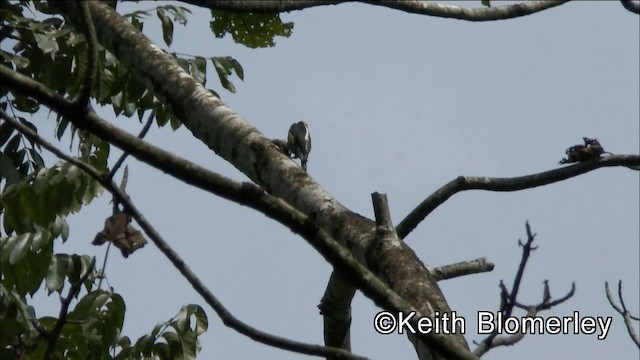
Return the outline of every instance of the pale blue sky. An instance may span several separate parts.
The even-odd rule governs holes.
[[[372,218],[371,192],[387,192],[395,224],[427,196],[458,175],[483,176],[519,176],[556,168],[567,147],[581,142],[583,136],[598,138],[606,150],[616,153],[639,153],[639,17],[623,9],[619,2],[574,2],[528,17],[489,23],[474,23],[426,17],[368,5],[352,4],[315,8],[283,15],[282,19],[296,23],[291,38],[277,38],[277,47],[257,50],[214,38],[208,28],[209,11],[195,7],[186,30],[178,25],[171,51],[207,56],[234,56],[245,69],[245,82],[234,79],[237,95],[222,90],[210,66],[208,86],[220,93],[224,101],[267,136],[284,138],[291,122],[308,119],[313,140],[308,173],[348,208]],[[595,335],[563,336],[528,336],[514,347],[492,350],[484,358],[493,360],[555,358],[580,359],[610,357],[635,359],[638,350],[628,337],[620,317],[610,308],[604,295],[604,281],[624,280],[626,301],[635,314],[639,314],[639,174],[625,168],[604,168],[561,183],[514,193],[466,192],[458,194],[432,213],[406,240],[427,265],[438,266],[485,256],[496,265],[493,272],[440,282],[451,307],[467,318],[467,341],[482,340],[475,332],[476,311],[496,311],[499,301],[498,281],[503,278],[510,287],[520,256],[517,240],[525,237],[525,220],[530,220],[539,245],[526,270],[519,302],[540,303],[543,279],[550,279],[552,296],[563,296],[575,280],[578,289],[574,298],[541,316],[569,316],[577,309],[584,316],[613,316],[609,338],[600,342]],[[261,214],[190,187],[130,158],[129,192],[134,202],[234,315],[259,329],[301,341],[322,344],[322,320],[317,308],[332,268],[302,239]],[[263,346],[225,327],[151,243],[127,259],[112,251],[107,269],[109,282],[127,301],[125,334],[135,338],[150,331],[156,323],[172,317],[184,303],[204,305],[211,326],[202,337],[202,359],[229,358],[299,359],[303,356]],[[415,359],[415,352],[405,336],[375,334],[371,325],[377,308],[359,293],[353,303],[352,345],[355,353],[377,359]],[[243,182],[247,178],[207,149],[184,128],[175,131],[153,127],[146,139],[199,164]],[[88,244],[111,212],[106,196],[70,219],[71,239],[57,250],[97,255],[100,264],[105,250]],[[155,15],[144,24],[147,35],[164,48]],[[140,127],[136,121],[119,118],[114,123],[136,133]],[[134,6],[150,9],[155,3],[118,5],[120,13]],[[56,298],[45,301],[53,314],[59,310]]]

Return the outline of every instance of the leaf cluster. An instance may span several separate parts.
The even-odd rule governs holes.
[[[239,43],[251,48],[270,47],[275,46],[274,38],[277,36],[288,37],[291,35],[294,25],[292,22],[282,22],[279,13],[239,13],[214,9],[211,11],[212,17],[210,27],[216,37],[221,38],[228,34],[230,34],[235,42]]]
[[[54,253],[55,239],[68,240],[71,233],[65,217],[80,210],[104,191],[98,182],[70,164],[62,162],[47,166],[40,153],[41,147],[6,123],[1,123],[0,129],[0,181],[2,188],[0,211],[3,232],[0,236],[0,354],[2,358],[34,358],[107,359],[156,358],[160,359],[195,358],[200,349],[198,338],[209,326],[203,309],[196,305],[185,305],[173,319],[157,325],[150,333],[133,342],[121,334],[126,308],[121,295],[95,287],[95,280],[104,277],[103,270],[97,271],[90,266],[92,260],[86,255]],[[86,73],[88,48],[85,36],[58,14],[55,2],[23,1],[17,3],[1,2],[0,64],[36,80],[48,88],[69,99],[75,98],[82,86],[81,74]],[[141,121],[147,111],[154,110],[158,126],[169,124],[175,130],[182,124],[131,70],[98,44],[98,71],[90,93],[95,103],[111,107],[116,115],[135,116]],[[290,36],[294,24],[282,22],[277,14],[244,14],[213,12],[211,26],[218,38],[229,32],[236,42],[252,48],[274,46],[274,36]],[[244,71],[240,63],[231,56],[195,56],[171,53],[179,65],[200,83],[206,86],[207,64],[210,60],[223,87],[233,93],[237,89],[230,79],[233,74],[244,81]],[[109,144],[89,133],[75,128],[67,118],[57,117],[55,135],[58,140],[69,134],[72,148],[76,141],[77,158],[102,172],[108,172]],[[187,24],[188,8],[161,4],[152,10],[135,12],[125,15],[138,30],[142,31],[145,19],[154,12],[160,21],[164,41],[168,47],[173,44],[174,23]],[[0,107],[37,133],[37,127],[27,119],[42,108],[29,94],[14,92],[0,85]],[[56,293],[67,306],[75,300],[69,311],[63,305],[59,316],[39,316],[26,298],[44,290],[51,296]],[[52,337],[56,338],[54,349],[48,349]],[[83,293],[77,285],[83,285]]]

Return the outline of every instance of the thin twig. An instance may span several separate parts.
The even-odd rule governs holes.
[[[574,282],[572,282],[570,291],[562,297],[556,300],[546,302],[544,301],[541,303],[534,306],[537,312],[550,309],[555,306],[559,305],[563,303],[572,297],[575,293],[576,287]],[[515,300],[514,305],[521,309],[529,309],[533,305],[526,305],[519,302]]]
[[[105,276],[105,271],[108,257],[110,248],[112,243],[113,242],[109,241],[107,246],[106,249],[102,267],[100,271],[101,272],[101,276],[99,280],[97,288],[98,290],[101,289],[101,285],[103,280],[106,275]]]
[[[126,150],[115,163],[106,179],[111,180],[129,154]],[[150,128],[150,127],[153,122],[155,116],[155,112],[156,111],[152,110],[145,124],[136,138],[143,139],[144,137]]]
[[[96,258],[93,257],[90,265],[85,272],[79,279],[78,281],[71,286],[66,297],[62,299],[61,307],[57,321],[52,331],[50,332],[47,347],[43,358],[52,360],[55,359],[54,354],[56,344],[60,336],[61,331],[66,321],[70,304],[74,297],[76,297],[81,289],[82,284],[86,281],[93,271],[95,264]]]

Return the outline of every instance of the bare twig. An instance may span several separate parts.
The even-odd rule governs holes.
[[[612,296],[610,291],[608,282],[605,282],[605,290],[607,298],[611,306],[624,318],[624,322],[630,337],[635,344],[640,348],[640,338],[636,335],[632,320],[640,321],[640,318],[632,315],[630,311],[626,307],[623,297],[622,288],[622,282],[623,281],[619,280],[618,285],[618,297],[620,302],[621,308],[616,304]]]
[[[97,258],[93,257],[90,265],[76,283],[72,284],[68,292],[66,297],[61,299],[61,307],[58,318],[54,327],[50,333],[46,350],[43,358],[52,360],[55,359],[54,353],[56,344],[60,336],[61,331],[66,321],[70,304],[74,297],[76,297],[81,289],[82,284],[86,281],[93,271],[95,264]]]
[[[446,184],[429,196],[401,221],[396,228],[399,237],[404,238],[422,221],[433,211],[456,193],[468,190],[483,190],[501,192],[517,191],[550,184],[574,177],[602,167],[623,166],[640,166],[640,155],[611,155],[565,167],[543,172],[519,177],[507,178],[474,177],[460,176]]]
[[[184,2],[207,8],[243,12],[264,12],[268,13],[279,12],[286,12],[319,6],[330,5],[352,2],[359,2],[371,4],[422,15],[471,21],[489,21],[510,19],[528,15],[561,5],[568,1],[525,1],[520,3],[493,7],[473,8],[442,4],[434,2],[407,0],[339,0],[335,1],[321,0],[290,1],[276,0],[221,0],[215,1],[187,0]]]
[[[103,280],[106,275],[105,276],[105,271],[108,257],[110,248],[113,242],[109,241],[105,251],[105,256],[104,258],[102,267],[100,271],[101,275],[99,280],[97,288],[98,290],[101,289],[101,285]]]
[[[124,152],[120,157],[115,163],[107,177],[108,180],[111,180],[129,154],[128,152]],[[147,121],[140,132],[137,137],[142,140],[147,133],[155,117],[155,112],[156,111],[152,110],[149,116]]]
[[[511,316],[513,309],[515,305],[516,299],[520,286],[526,265],[532,251],[536,250],[538,248],[531,245],[535,238],[536,234],[532,234],[528,220],[526,223],[527,240],[523,245],[519,239],[519,244],[523,247],[522,252],[522,257],[515,277],[513,286],[510,295],[504,317],[505,319]]]
[[[273,335],[259,330],[246,324],[233,316],[190,269],[184,261],[170,246],[144,217],[130,199],[114,182],[105,180],[105,175],[91,166],[75,158],[69,156],[42,138],[37,134],[17,120],[6,115],[1,109],[0,116],[26,136],[57,156],[82,170],[100,182],[120,203],[124,205],[128,212],[138,223],[149,237],[195,289],[216,312],[226,325],[245,335],[259,342],[290,351],[311,355],[342,357],[348,359],[362,359],[364,358],[344,350],[299,342]]]
[[[543,310],[547,310],[553,307],[563,303],[572,297],[575,293],[576,287],[573,281],[570,291],[562,297],[556,300],[546,302],[544,301],[539,304],[534,306],[536,313]],[[527,305],[520,303],[516,301],[514,304],[518,308],[527,310],[533,306],[531,305]]]
[[[489,262],[484,257],[478,259],[456,263],[434,268],[432,272],[436,280],[438,281],[474,274],[492,271],[494,268],[494,264]]]

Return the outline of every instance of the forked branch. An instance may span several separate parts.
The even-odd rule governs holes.
[[[607,298],[611,306],[623,317],[624,321],[626,327],[630,337],[640,349],[640,339],[635,332],[634,326],[632,321],[640,322],[640,318],[632,315],[630,311],[628,310],[624,301],[622,289],[622,283],[621,279],[618,283],[618,298],[620,303],[620,307],[616,304],[610,291],[608,282],[605,282],[605,290]]]
[[[498,311],[500,324],[503,328],[508,320],[511,316],[515,307],[528,311],[525,317],[535,317],[540,311],[547,310],[564,302],[573,296],[575,292],[575,283],[573,283],[570,291],[565,296],[553,301],[550,291],[548,281],[544,281],[542,300],[539,304],[533,305],[525,305],[518,302],[516,298],[521,287],[524,270],[527,264],[532,251],[536,250],[537,246],[532,245],[536,235],[532,233],[528,221],[526,224],[527,240],[524,244],[519,239],[518,242],[522,249],[522,256],[514,281],[511,291],[509,291],[503,281],[499,282],[500,294],[500,306]],[[477,347],[472,353],[479,357],[495,347],[513,345],[522,339],[530,329],[523,328],[515,334],[508,336],[499,336],[497,325],[493,332],[480,342]]]

